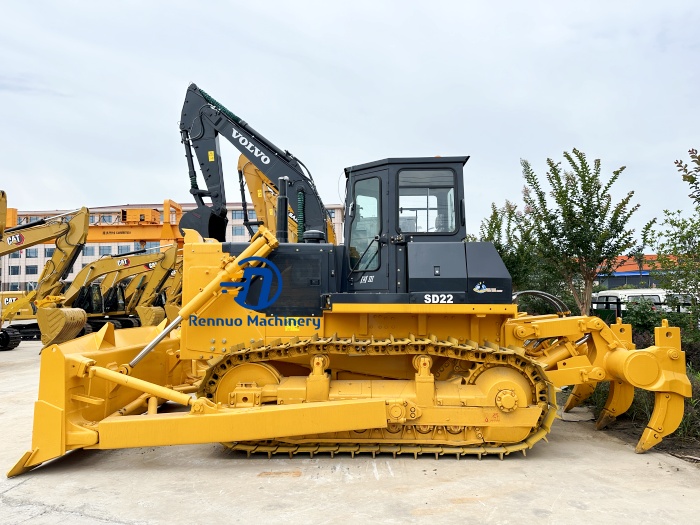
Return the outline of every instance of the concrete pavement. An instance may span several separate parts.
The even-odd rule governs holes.
[[[229,453],[220,444],[106,451],[77,451],[21,477],[0,479],[0,524],[95,524],[226,523],[345,524],[375,521],[381,523],[426,523],[543,524],[574,523],[657,524],[696,523],[700,514],[700,467],[654,450],[638,456],[633,447],[604,432],[595,432],[592,421],[582,421],[556,421],[548,443],[540,442],[524,457],[518,453],[501,461],[497,457],[453,459],[357,456],[313,457],[246,458],[241,454]],[[34,401],[37,395],[40,344],[24,342],[14,352],[0,352],[0,428],[6,440],[0,451],[0,466],[6,473],[30,446]]]

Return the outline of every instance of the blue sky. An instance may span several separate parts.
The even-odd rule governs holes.
[[[179,141],[178,120],[187,85],[193,81],[279,146],[292,152],[309,167],[326,204],[343,200],[342,168],[387,157],[472,155],[465,169],[469,232],[476,233],[492,202],[502,205],[507,199],[520,204],[523,181],[519,159],[527,159],[543,177],[547,157],[563,161],[562,152],[577,148],[602,161],[604,175],[627,165],[613,192],[618,200],[631,189],[641,207],[631,224],[637,229],[664,209],[690,209],[688,191],[672,161],[686,158],[689,147],[700,148],[700,106],[697,101],[700,14],[693,1],[494,2],[236,2],[208,1],[34,2],[4,1],[0,32],[0,187],[9,193],[9,206],[27,210],[191,199],[183,147]],[[237,200],[236,150],[224,147],[229,200]]]

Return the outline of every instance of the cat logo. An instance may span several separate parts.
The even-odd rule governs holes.
[[[17,301],[17,297],[7,297],[3,299],[3,304],[6,306]]]
[[[8,246],[15,245],[13,246],[18,246],[23,244],[25,240],[24,236],[20,233],[10,235],[6,238],[6,242]]]
[[[131,261],[127,258],[125,258],[117,260],[117,266],[120,267],[124,267],[129,266],[130,262]]]
[[[144,264],[144,267],[149,270],[153,270],[156,267],[157,263],[155,262],[149,262],[151,263]]]

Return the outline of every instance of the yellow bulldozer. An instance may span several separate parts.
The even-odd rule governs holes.
[[[636,350],[629,326],[618,322],[609,326],[596,316],[528,315],[512,303],[511,278],[492,244],[466,241],[463,167],[469,157],[391,158],[345,168],[347,195],[343,244],[329,243],[328,215],[304,166],[289,152],[280,150],[197,86],[189,86],[179,127],[193,180],[195,152],[209,189],[193,191],[199,207],[184,217],[182,306],[175,318],[158,326],[115,331],[109,324],[94,334],[43,349],[32,447],[7,474],[12,477],[76,449],[105,449],[218,442],[249,454],[365,454],[476,456],[524,453],[548,434],[557,414],[556,390],[567,385],[573,386],[565,411],[584,401],[601,381],[611,385],[598,427],[610,424],[630,407],[635,387],[655,392],[654,412],[635,450],[646,451],[679,427],[685,398],[691,395],[678,329],[664,323],[655,330],[655,346]],[[275,232],[261,224],[249,243],[227,243],[221,238],[226,226],[218,137],[227,138],[275,184],[277,198]],[[289,212],[298,226],[297,242],[289,242]]]

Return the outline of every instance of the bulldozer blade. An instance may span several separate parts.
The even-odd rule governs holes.
[[[35,404],[32,446],[7,473],[8,477],[16,476],[77,449],[107,449],[272,439],[300,435],[387,427],[387,401],[381,398],[230,408],[203,397],[195,399],[188,393],[197,390],[192,385],[198,379],[192,375],[192,362],[179,360],[179,337],[167,336],[133,368],[117,363],[127,363],[150,341],[163,332],[163,326],[116,330],[109,322],[98,332],[44,349],[41,355],[39,398]],[[157,406],[167,400],[189,407],[191,411],[158,413]]]
[[[138,316],[142,326],[156,326],[160,324],[165,318],[165,312],[164,308],[160,307],[137,306],[136,309]]]
[[[41,333],[41,337],[42,343],[46,346],[53,344],[58,344],[75,338],[80,332],[85,325],[87,320],[87,315],[84,310],[77,308],[38,308],[37,313],[37,320]]]
[[[684,409],[684,396],[675,393],[665,392],[655,392],[655,403],[651,418],[644,431],[635,449],[635,453],[642,453],[648,450],[660,442],[662,438],[674,432],[680,424],[683,417]]]
[[[580,405],[592,395],[598,383],[596,382],[590,382],[588,383],[584,383],[578,384],[573,387],[569,396],[563,408],[563,412],[567,412]]]
[[[8,473],[9,477],[23,473],[47,461],[63,456],[69,451],[96,445],[99,439],[96,422],[132,403],[144,393],[87,375],[85,370],[90,366],[99,366],[118,370],[116,363],[126,363],[149,341],[159,333],[158,327],[144,327],[116,331],[109,322],[101,330],[59,345],[52,345],[44,349],[41,354],[39,393],[34,409],[32,447]],[[183,384],[186,378],[175,352],[179,345],[179,339],[171,337],[162,341],[130,376],[158,385]]]
[[[616,420],[617,416],[626,412],[630,407],[634,398],[634,387],[631,385],[619,380],[615,381],[611,381],[608,397],[596,423],[596,429],[601,430],[605,428]]]

